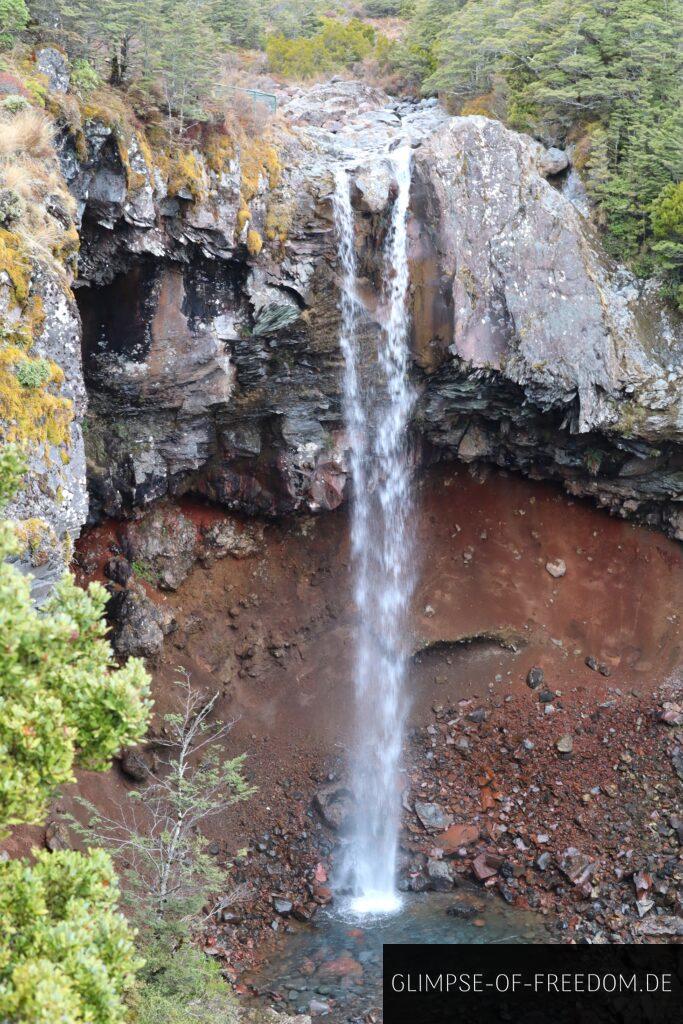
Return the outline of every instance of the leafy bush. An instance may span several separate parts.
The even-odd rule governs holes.
[[[145,965],[140,977],[142,984],[134,1001],[135,1024],[237,1024],[239,1016],[232,990],[221,974],[220,965],[186,940],[174,949],[161,942],[144,947]]]
[[[115,668],[103,618],[107,592],[100,584],[92,584],[87,592],[79,588],[69,576],[64,579],[40,611],[32,604],[29,579],[4,559],[18,549],[11,523],[0,522],[0,687],[0,826],[39,822],[56,787],[73,779],[74,762],[93,770],[105,770],[111,758],[123,745],[138,741],[145,729],[149,712],[149,678],[141,661],[131,658],[123,668]],[[0,508],[18,487],[22,463],[17,451],[7,446],[0,456]]]
[[[86,60],[81,58],[74,61],[70,73],[70,79],[71,87],[83,96],[86,96],[98,88],[102,84],[100,75],[92,65]]]
[[[5,96],[0,103],[0,109],[7,112],[7,113],[14,114],[27,109],[30,105],[29,101],[23,95],[17,94],[10,94]]]
[[[12,46],[16,38],[26,27],[29,21],[29,14],[25,0],[0,0],[0,48],[6,49]]]
[[[22,387],[31,388],[39,388],[48,382],[52,375],[52,371],[49,362],[41,358],[36,359],[26,360],[18,365],[15,370],[15,374]]]
[[[0,812],[0,826],[39,821],[56,786],[72,779],[74,760],[88,767],[103,768],[120,745],[137,740],[146,727],[148,678],[140,662],[130,661],[124,669],[115,669],[101,616],[107,594],[101,586],[84,593],[68,578],[41,612],[31,602],[29,581],[4,559],[18,549],[12,523],[0,520]],[[118,883],[110,857],[102,850],[84,854],[71,851],[39,852],[33,860],[0,860],[0,1021],[7,1024],[122,1024],[130,1018],[125,1001],[140,963],[135,953],[133,932],[117,909]],[[0,511],[19,488],[26,463],[14,445],[0,448]]]
[[[84,592],[69,577],[63,580],[39,613],[31,602],[29,580],[7,563],[0,564],[0,632],[5,640],[0,649],[0,824],[38,823],[56,787],[73,779],[74,762],[91,770],[105,770],[112,756],[123,746],[137,742],[144,732],[148,715],[148,676],[141,661],[132,658],[121,669],[113,666],[103,615],[108,594],[100,584],[93,584]],[[8,553],[8,544],[0,548],[0,555]]]
[[[19,489],[23,475],[26,469],[25,461],[17,447],[13,445],[5,445],[0,448],[0,512],[4,508]]]
[[[124,997],[134,983],[135,972],[141,963],[135,953],[133,934],[124,917],[117,910],[118,884],[110,858],[101,850],[86,855],[71,851],[50,852],[40,851],[32,864],[25,859],[0,862],[0,1017],[4,1024],[119,1024],[129,1019]]]
[[[345,22],[323,17],[321,29],[309,37],[288,38],[282,34],[270,35],[266,42],[266,51],[271,69],[277,74],[300,79],[312,78],[351,67],[372,54],[376,44],[377,34],[372,27],[355,18]]]

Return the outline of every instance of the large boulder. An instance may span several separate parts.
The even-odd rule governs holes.
[[[163,648],[164,636],[164,618],[160,610],[148,596],[141,585],[134,585],[127,589],[117,591],[110,600],[107,609],[107,614],[112,626],[111,639],[112,647],[116,655],[123,659],[133,656],[154,660],[159,656]]]
[[[123,543],[133,568],[146,575],[162,589],[175,591],[190,572],[197,558],[198,542],[197,529],[193,523],[176,508],[161,505],[155,508],[137,520],[127,524]]]

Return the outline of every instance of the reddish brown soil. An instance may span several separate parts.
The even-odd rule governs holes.
[[[535,777],[543,780],[543,795],[524,796],[529,828],[557,822],[563,842],[592,843],[591,854],[607,838],[575,823],[576,816],[620,813],[625,841],[635,843],[655,807],[645,782],[649,772],[673,779],[665,728],[651,720],[660,686],[678,677],[682,661],[680,614],[683,585],[681,548],[664,537],[569,499],[555,488],[495,472],[482,484],[460,468],[431,470],[421,486],[416,523],[421,568],[412,617],[414,660],[411,676],[411,727],[417,730],[406,754],[409,778],[459,809],[460,821],[480,815],[486,842],[501,838],[487,826],[499,820],[503,799]],[[178,624],[153,675],[158,714],[172,706],[175,668],[187,668],[196,684],[221,693],[219,716],[236,720],[226,745],[230,753],[248,752],[248,771],[259,794],[210,827],[209,835],[227,855],[277,827],[296,836],[311,822],[310,797],[317,784],[341,770],[353,715],[352,659],[354,626],[346,512],[266,523],[262,554],[242,561],[227,558],[206,569],[198,566],[176,593],[149,592],[172,610]],[[329,849],[329,838],[313,832],[307,849],[287,859],[286,841],[276,840],[288,877],[271,878],[272,891],[294,890],[293,874],[304,876]],[[98,576],[116,541],[117,525],[106,524],[88,532],[80,542],[78,560],[85,577]],[[101,777],[86,773],[58,802],[55,811],[71,807],[75,789],[106,805],[130,786],[117,769]],[[493,714],[483,725],[457,724],[474,732],[472,752],[465,758],[446,745],[446,722],[481,703]],[[555,715],[545,717],[524,679],[532,665],[543,667],[547,686],[561,692]],[[560,763],[553,744],[559,735],[580,729],[572,759]],[[494,808],[482,810],[478,778],[487,767],[494,777]],[[221,511],[187,501],[181,507],[201,525],[225,515]],[[591,786],[618,783],[621,799],[581,800]],[[532,739],[536,748],[524,762],[516,762],[510,754],[521,738]],[[566,576],[553,580],[544,564],[560,557],[566,562]],[[21,831],[9,843],[17,853],[41,833]],[[610,668],[609,678],[589,669],[584,662],[589,654]],[[613,767],[626,747],[634,753],[627,772]],[[262,857],[254,852],[252,877],[264,884]],[[433,706],[440,707],[437,738],[423,731],[435,721]],[[268,897],[255,905],[265,925]],[[525,883],[512,896],[526,901]],[[429,748],[439,757],[423,760]]]

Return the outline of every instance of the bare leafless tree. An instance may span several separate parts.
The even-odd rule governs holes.
[[[177,713],[166,715],[164,735],[157,743],[162,751],[145,787],[128,794],[128,799],[112,815],[105,814],[89,802],[81,801],[89,813],[88,827],[75,825],[78,832],[89,842],[105,848],[115,857],[124,882],[124,891],[142,924],[184,922],[196,916],[210,893],[220,891],[225,876],[207,852],[200,826],[237,802],[249,798],[255,790],[245,780],[242,772],[245,755],[225,760],[220,744],[234,724],[211,721],[218,695],[208,698],[191,685],[190,675],[183,671],[177,684],[181,695],[181,707]],[[220,899],[224,906],[226,898],[234,902],[238,893]]]

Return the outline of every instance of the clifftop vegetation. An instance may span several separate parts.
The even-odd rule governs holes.
[[[454,110],[498,116],[515,129],[531,133],[547,143],[574,146],[574,162],[597,209],[609,251],[644,276],[662,270],[667,276],[669,293],[683,303],[680,274],[683,261],[683,187],[680,183],[683,147],[681,35],[683,8],[679,0],[606,0],[598,5],[592,0],[527,0],[521,3],[510,0],[417,0],[405,38],[394,54],[395,63],[419,89],[443,95]]]
[[[337,73],[359,74],[398,91],[440,96],[454,112],[486,114],[551,144],[573,147],[574,165],[583,178],[608,250],[643,276],[660,273],[670,297],[683,304],[683,195],[681,183],[681,57],[679,45],[683,16],[682,0],[579,0],[578,4],[563,0],[451,0],[249,0],[149,0],[145,4],[121,0],[6,0],[0,8],[0,42],[5,49],[44,40],[61,46],[71,58],[72,87],[84,97],[104,83],[125,91],[126,101],[144,120],[159,121],[177,141],[216,117],[222,108],[243,104],[242,87],[272,88],[268,75],[291,80],[318,79]]]

